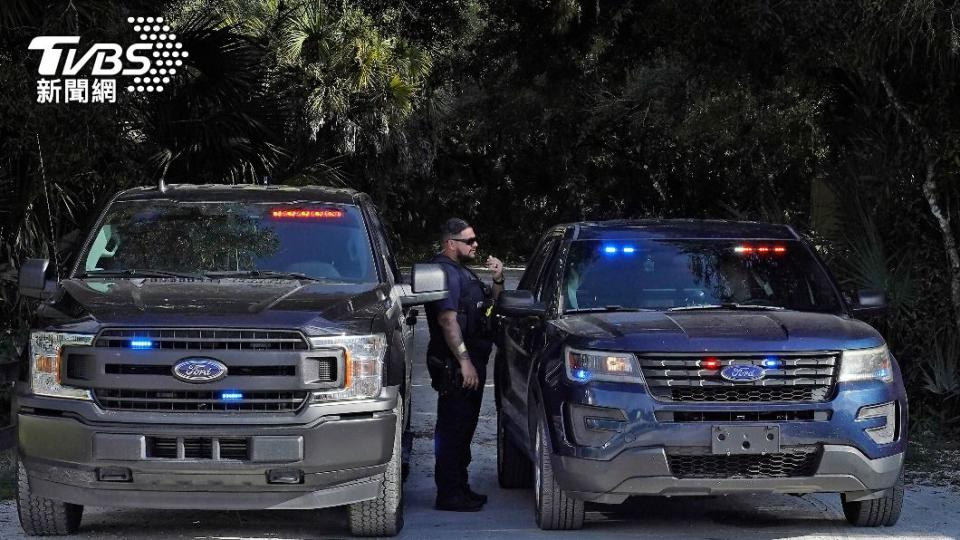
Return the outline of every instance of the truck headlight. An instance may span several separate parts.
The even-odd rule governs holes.
[[[587,382],[591,380],[599,380],[619,382],[643,382],[636,357],[630,353],[580,350],[570,348],[565,348],[565,360],[566,372],[569,379],[576,382]]]
[[[32,332],[30,343],[30,379],[32,392],[36,395],[71,399],[92,400],[90,390],[61,385],[62,361],[62,352],[64,346],[90,346],[94,339],[93,335],[62,333],[56,332]]]
[[[877,348],[857,350],[847,350],[842,352],[839,382],[848,382],[868,380],[878,380],[888,383],[893,382],[893,369],[891,356],[886,345]]]
[[[313,392],[314,401],[329,401],[370,398],[377,396],[380,392],[382,384],[383,360],[386,350],[386,338],[383,333],[368,335],[311,337],[309,340],[313,349],[341,349],[344,355],[344,388],[328,391]]]

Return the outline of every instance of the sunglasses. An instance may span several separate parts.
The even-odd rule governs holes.
[[[450,238],[450,239],[455,241],[464,243],[464,244],[472,246],[477,244],[477,239],[476,237],[473,237],[464,239],[456,238]]]

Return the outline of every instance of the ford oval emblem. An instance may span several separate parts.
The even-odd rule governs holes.
[[[179,380],[191,383],[204,383],[217,381],[223,378],[227,375],[227,366],[214,358],[194,357],[182,359],[173,366],[172,371],[174,376]]]
[[[752,382],[762,379],[764,375],[764,370],[760,366],[750,365],[730,365],[723,368],[720,372],[721,377],[729,381],[736,382]]]

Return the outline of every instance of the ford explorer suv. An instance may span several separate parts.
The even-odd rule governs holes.
[[[498,302],[501,320],[495,376],[498,419],[498,477],[503,488],[534,487],[536,520],[542,529],[576,529],[583,525],[585,501],[616,504],[633,495],[681,496],[744,493],[840,493],[845,517],[856,526],[890,526],[897,522],[902,507],[904,454],[907,443],[907,401],[899,367],[879,332],[854,317],[881,313],[883,294],[860,290],[856,302],[848,301],[809,245],[789,226],[719,221],[661,221],[581,223],[554,227],[542,238],[516,290],[503,292]]]
[[[125,507],[204,509],[308,509],[349,504],[350,531],[361,536],[394,536],[403,525],[401,442],[409,417],[411,367],[408,346],[414,316],[408,306],[444,297],[443,270],[426,265],[415,267],[413,286],[403,284],[382,223],[369,197],[353,190],[315,187],[175,185],[127,190],[115,196],[98,218],[72,267],[57,281],[47,260],[31,259],[21,266],[20,289],[24,297],[40,298],[14,404],[18,428],[18,506],[21,525],[29,535],[69,534],[78,531],[84,504]]]

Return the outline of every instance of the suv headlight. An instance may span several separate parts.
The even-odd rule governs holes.
[[[93,335],[62,333],[54,332],[32,332],[30,343],[30,379],[32,392],[37,395],[64,398],[88,400],[92,399],[90,391],[85,389],[61,385],[62,361],[62,351],[64,346],[90,346],[94,339]]]
[[[839,382],[848,382],[868,380],[878,380],[888,383],[893,382],[893,370],[892,361],[887,345],[875,348],[858,350],[847,350],[842,352]]]
[[[350,336],[334,336],[312,337],[309,340],[313,349],[339,349],[343,351],[344,359],[344,386],[339,390],[313,392],[314,401],[329,401],[370,398],[377,396],[380,392],[382,384],[383,360],[386,350],[386,338],[384,334]]]
[[[567,347],[564,352],[566,372],[570,380],[583,383],[592,380],[599,380],[619,382],[642,382],[642,377],[636,357],[632,353],[579,350]]]

